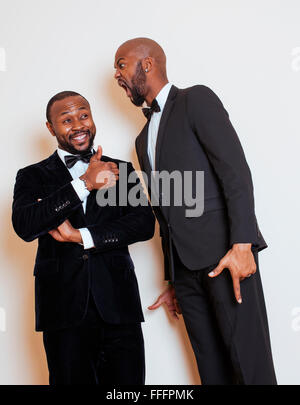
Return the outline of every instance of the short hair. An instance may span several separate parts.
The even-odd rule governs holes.
[[[68,97],[77,96],[79,96],[86,100],[88,104],[89,104],[85,97],[78,93],[73,91],[62,91],[53,96],[49,101],[46,108],[46,115],[47,121],[51,123],[51,116],[50,111],[51,113],[51,108],[56,101],[59,101],[64,99]]]

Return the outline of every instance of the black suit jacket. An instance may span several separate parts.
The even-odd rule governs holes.
[[[259,230],[255,216],[253,190],[251,175],[243,150],[237,135],[221,102],[211,89],[201,85],[197,85],[190,88],[182,89],[172,86],[161,117],[156,146],[156,170],[176,171],[204,171],[204,212],[202,216],[191,218],[185,216],[186,205],[165,207],[153,207],[160,224],[162,243],[165,259],[165,279],[173,278],[172,245],[173,242],[183,263],[191,270],[197,270],[216,263],[224,256],[233,243],[253,243],[253,249],[261,250],[267,246]],[[136,139],[136,150],[141,168],[149,176],[151,170],[147,152],[148,134],[148,122]]]
[[[93,294],[95,302],[104,320],[113,323],[128,323],[144,321],[134,267],[128,251],[128,245],[151,238],[154,232],[154,217],[150,206],[112,206],[100,207],[96,200],[96,189],[87,197],[86,213],[84,214],[82,203],[71,184],[72,177],[55,150],[51,156],[42,161],[19,170],[16,177],[13,202],[12,220],[15,231],[24,240],[28,242],[38,238],[38,248],[34,268],[36,301],[36,330],[53,330],[78,325],[83,319],[87,309],[89,294]],[[83,246],[77,243],[61,242],[57,241],[47,232],[59,226],[67,217],[75,228],[88,227],[96,247],[85,251]],[[120,163],[120,161],[103,156],[102,160]],[[135,170],[129,162],[128,167],[128,175]],[[129,183],[128,190],[135,184]],[[39,203],[36,199],[42,199]]]

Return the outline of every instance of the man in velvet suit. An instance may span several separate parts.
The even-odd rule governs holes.
[[[146,101],[148,108],[142,109],[148,120],[136,140],[136,149],[141,168],[150,177],[152,171],[156,171],[154,178],[162,171],[181,173],[184,179],[184,172],[204,172],[204,195],[196,197],[205,201],[202,215],[186,216],[188,204],[177,205],[171,200],[170,205],[164,205],[160,187],[155,187],[159,204],[154,210],[159,223],[165,262],[165,279],[169,281],[169,286],[149,309],[155,309],[165,303],[174,319],[181,310],[196,358],[201,379],[203,384],[276,384],[268,328],[268,323],[258,265],[258,252],[267,246],[259,230],[255,216],[252,179],[239,139],[219,98],[207,87],[198,85],[185,89],[179,89],[168,82],[166,70],[166,55],[158,43],[146,38],[136,38],[121,45],[115,55],[115,78],[133,103],[139,107]]]
[[[58,143],[58,149],[46,159],[18,170],[14,191],[12,222],[16,233],[24,240],[30,242],[38,237],[38,248],[34,267],[36,303],[36,331],[42,331],[47,358],[51,384],[144,384],[145,365],[144,360],[144,346],[141,324],[144,320],[134,268],[128,249],[129,244],[150,239],[154,232],[154,217],[150,206],[131,206],[128,202],[119,206],[118,201],[119,166],[121,161],[103,156],[101,146],[95,152],[92,148],[96,130],[89,104],[85,98],[74,92],[63,92],[54,96],[49,102],[47,108],[47,127]],[[108,191],[115,189],[118,203],[101,207],[96,199],[98,190]],[[127,175],[135,174],[132,164],[127,163]],[[131,182],[128,186],[128,190],[135,185]]]

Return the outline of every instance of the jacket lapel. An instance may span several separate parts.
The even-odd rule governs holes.
[[[148,155],[148,135],[149,121],[148,121],[140,134],[141,144],[141,158],[143,167],[141,167],[142,170],[146,172],[146,173],[149,179],[152,171]]]
[[[173,107],[176,96],[178,91],[177,87],[173,85],[170,90],[164,109],[161,118],[158,131],[156,146],[155,159],[155,170],[159,170],[160,165],[161,147],[163,142],[164,136],[166,131],[165,131],[168,119]]]
[[[60,187],[72,181],[73,179],[68,169],[64,163],[63,163],[56,150],[50,157],[49,161],[46,167],[49,171],[49,173],[50,181],[51,185],[55,185],[58,187]],[[82,203],[78,209],[82,216],[86,215],[84,213]],[[89,199],[93,194],[94,193],[90,193],[87,200],[86,211],[87,212],[88,205]]]
[[[62,186],[69,182],[73,180],[73,179],[69,171],[65,165],[60,158],[56,150],[50,157],[47,166],[46,166],[49,171],[49,176],[51,180],[51,184],[59,186]]]

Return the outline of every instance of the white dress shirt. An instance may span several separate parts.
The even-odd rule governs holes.
[[[158,131],[161,118],[167,98],[168,98],[169,92],[172,86],[172,83],[167,83],[160,91],[156,97],[158,103],[161,111],[159,112],[154,112],[151,117],[149,124],[148,131],[148,146],[147,150],[150,163],[152,170],[155,170],[155,153]]]
[[[83,210],[85,214],[86,208],[87,198],[90,193],[85,187],[84,183],[79,177],[85,173],[89,164],[84,162],[80,160],[76,162],[72,168],[67,168],[71,175],[73,179],[71,183],[75,191],[82,202]],[[82,238],[84,249],[88,249],[94,247],[94,243],[90,231],[86,228],[80,228],[79,230]],[[61,159],[64,164],[66,165],[64,157],[67,155],[71,155],[70,153],[59,148],[57,150],[58,155]]]

